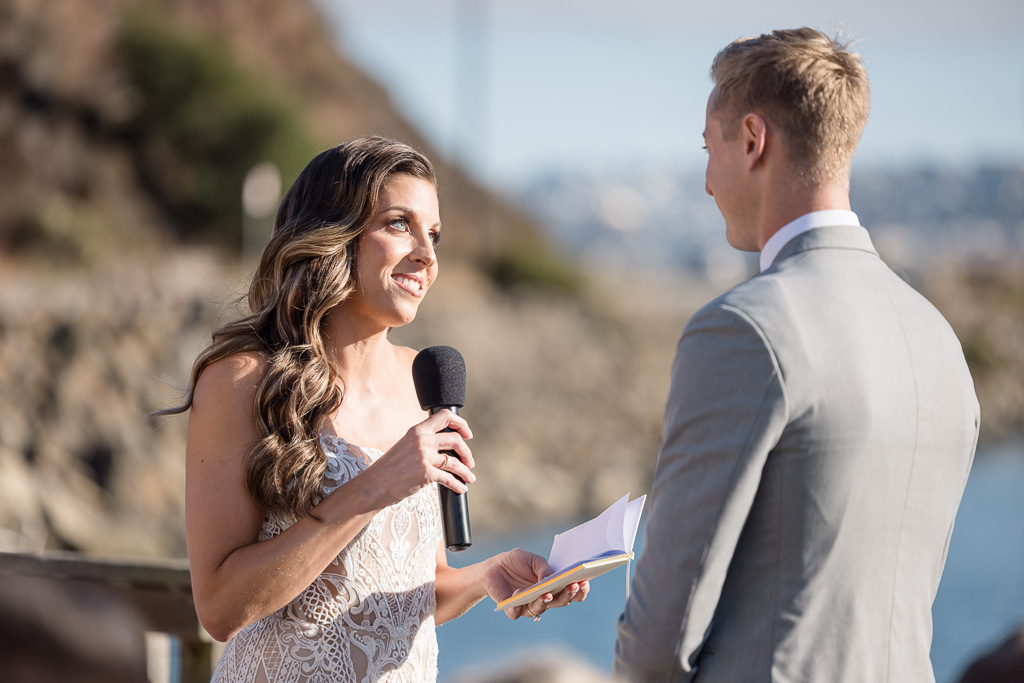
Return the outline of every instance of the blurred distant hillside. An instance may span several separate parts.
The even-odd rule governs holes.
[[[139,248],[183,240],[238,245],[241,220],[240,196],[243,177],[252,165],[268,160],[277,163],[287,184],[315,152],[361,134],[384,133],[414,145],[436,161],[445,202],[446,225],[453,230],[451,253],[461,256],[506,248],[510,242],[529,242],[537,235],[530,220],[481,190],[473,181],[440,159],[392,107],[385,91],[339,55],[312,3],[262,0],[88,0],[56,3],[10,0],[0,7],[0,146],[0,174],[5,190],[0,201],[0,243],[11,253],[42,251],[50,258],[91,259],[113,245]],[[64,223],[73,214],[77,230]]]
[[[550,174],[537,178],[516,196],[522,205],[530,208],[549,231],[578,262],[661,269],[732,281],[751,274],[757,260],[736,255],[724,239],[724,221],[704,189],[704,173],[674,173],[655,168],[642,168],[610,174]],[[940,265],[978,265],[1024,259],[1024,165],[949,169],[919,168],[859,171],[855,168],[851,186],[851,203],[889,264],[920,275]]]
[[[983,414],[982,437],[986,442],[1024,435],[1024,164],[950,169],[924,168],[854,171],[851,187],[851,202],[884,259],[930,299],[946,315],[961,340],[976,383]],[[724,222],[711,197],[705,194],[703,173],[674,173],[653,167],[585,175],[553,173],[537,179],[518,194],[519,202],[532,210],[577,266],[587,270],[614,269],[629,272],[682,273],[724,288],[755,273],[757,257],[735,251],[726,243]]]
[[[641,491],[649,482],[650,461],[632,468],[633,453],[649,461],[656,444],[666,361],[646,348],[671,353],[671,331],[662,338],[612,312],[574,270],[548,250],[534,220],[483,189],[431,150],[392,106],[385,92],[340,55],[310,2],[258,0],[87,0],[66,3],[13,0],[0,4],[0,394],[0,548],[66,548],[118,554],[183,555],[184,417],[147,423],[145,414],[178,401],[193,358],[244,291],[251,263],[240,257],[243,220],[239,197],[248,169],[267,160],[277,165],[286,184],[316,151],[360,134],[381,133],[412,143],[437,162],[446,235],[442,256],[444,274],[416,324],[395,337],[416,347],[446,342],[463,350],[470,368],[469,393],[481,464],[473,518],[478,529],[559,519],[602,509],[620,495],[621,485]],[[635,396],[634,404],[594,425],[593,399],[616,390]],[[511,471],[538,472],[538,476],[503,478]]]
[[[446,235],[441,251],[442,275],[414,324],[394,332],[395,340],[416,347],[448,343],[464,352],[468,369],[466,416],[474,426],[478,481],[471,494],[475,532],[548,523],[598,512],[626,492],[645,492],[652,473],[675,338],[695,308],[748,274],[749,261],[725,248],[715,206],[702,193],[704,182],[639,172],[606,182],[551,177],[514,203],[490,193],[434,152],[393,108],[386,93],[340,53],[310,0],[77,0],[73,2],[6,1],[0,14],[0,549],[64,548],[111,554],[183,556],[184,417],[148,423],[147,412],[176,402],[195,356],[217,324],[232,316],[251,268],[243,243],[242,182],[252,167],[270,160],[287,183],[316,151],[361,134],[383,133],[408,142],[430,155],[438,167]],[[982,398],[987,439],[1024,434],[1024,374],[1021,357],[1024,286],[1020,266],[1020,175],[1010,171],[994,194],[1018,223],[957,210],[973,204],[974,190],[922,182],[922,190],[900,192],[891,178],[878,181],[877,220],[858,207],[867,224],[909,220],[902,243],[876,232],[880,247],[903,244],[898,263],[950,318],[965,343]],[[1003,233],[1005,243],[968,261],[925,256],[952,238],[944,226],[955,224],[958,245],[990,244],[960,237]],[[920,233],[918,215],[899,210],[939,203],[957,217]]]

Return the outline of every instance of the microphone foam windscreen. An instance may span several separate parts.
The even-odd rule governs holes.
[[[414,359],[412,366],[412,373],[419,403],[424,410],[440,406],[464,406],[466,375],[465,362],[460,352],[450,346],[434,346],[421,350]]]

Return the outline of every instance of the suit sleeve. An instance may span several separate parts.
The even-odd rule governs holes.
[[[663,440],[654,477],[643,551],[637,562],[631,595],[618,625],[614,670],[617,679],[628,681],[692,680],[700,651],[713,626],[713,619],[730,561],[759,486],[762,470],[770,450],[777,444],[788,418],[785,388],[774,352],[753,320],[737,308],[713,303],[696,314],[686,326],[678,345],[664,417]]]

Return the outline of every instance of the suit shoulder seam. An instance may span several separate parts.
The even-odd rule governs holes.
[[[779,360],[774,348],[766,332],[750,314],[734,304],[722,302],[721,309],[732,313],[743,320],[759,337],[770,359],[781,389],[788,419],[790,408],[790,402],[784,374],[783,374]]]

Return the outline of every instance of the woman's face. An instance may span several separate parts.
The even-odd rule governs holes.
[[[382,188],[378,209],[369,226],[361,235],[355,251],[356,269],[356,289],[348,302],[350,310],[387,327],[398,327],[412,321],[424,296],[438,274],[435,246],[439,242],[441,229],[437,191],[432,183],[414,176],[402,174],[391,177]]]

